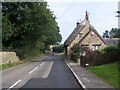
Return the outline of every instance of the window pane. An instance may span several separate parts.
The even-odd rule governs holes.
[[[82,38],[82,33],[79,33],[79,38]]]
[[[100,45],[94,45],[92,46],[93,50],[99,50],[100,49]]]

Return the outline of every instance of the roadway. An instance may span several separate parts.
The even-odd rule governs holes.
[[[2,86],[3,90],[9,90],[13,88],[20,89],[20,90],[28,88],[30,89],[33,88],[78,88],[82,90],[81,86],[80,85],[77,81],[65,62],[65,59],[59,54],[54,53],[52,54],[48,54],[26,63],[18,65],[8,69],[3,70],[2,73]]]

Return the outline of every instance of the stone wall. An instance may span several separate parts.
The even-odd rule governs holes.
[[[92,31],[85,37],[87,38],[84,38],[80,44],[86,45],[87,44],[90,46],[88,47],[92,49],[92,45],[99,44],[97,45],[101,45],[100,48],[101,49],[105,48],[106,46],[106,44],[100,39],[96,33],[95,32],[92,36],[92,32],[94,31]]]
[[[19,59],[15,52],[0,52],[0,65],[2,63],[3,64],[15,62],[20,60]]]

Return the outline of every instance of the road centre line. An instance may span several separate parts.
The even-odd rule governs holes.
[[[36,68],[35,68],[28,73],[30,74],[38,68],[37,66]]]
[[[19,80],[7,89],[8,90],[12,89],[14,87],[23,80],[21,79],[19,79]],[[28,73],[30,74],[36,70],[37,69],[39,68],[37,67],[35,68]],[[39,65],[42,65],[46,62],[43,62]]]
[[[14,87],[23,80],[21,79],[19,79],[19,80],[7,89],[8,90],[9,90]],[[38,67],[35,68],[28,73],[30,74],[35,71]],[[46,62],[44,62],[39,65],[42,65]]]
[[[39,65],[42,65],[46,62],[43,62]]]
[[[8,90],[9,90],[15,86],[23,80],[21,79],[19,79],[19,80],[7,89]]]

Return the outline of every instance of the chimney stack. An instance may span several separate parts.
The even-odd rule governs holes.
[[[88,11],[85,12],[86,16],[85,14],[85,20],[89,20],[89,18]]]

